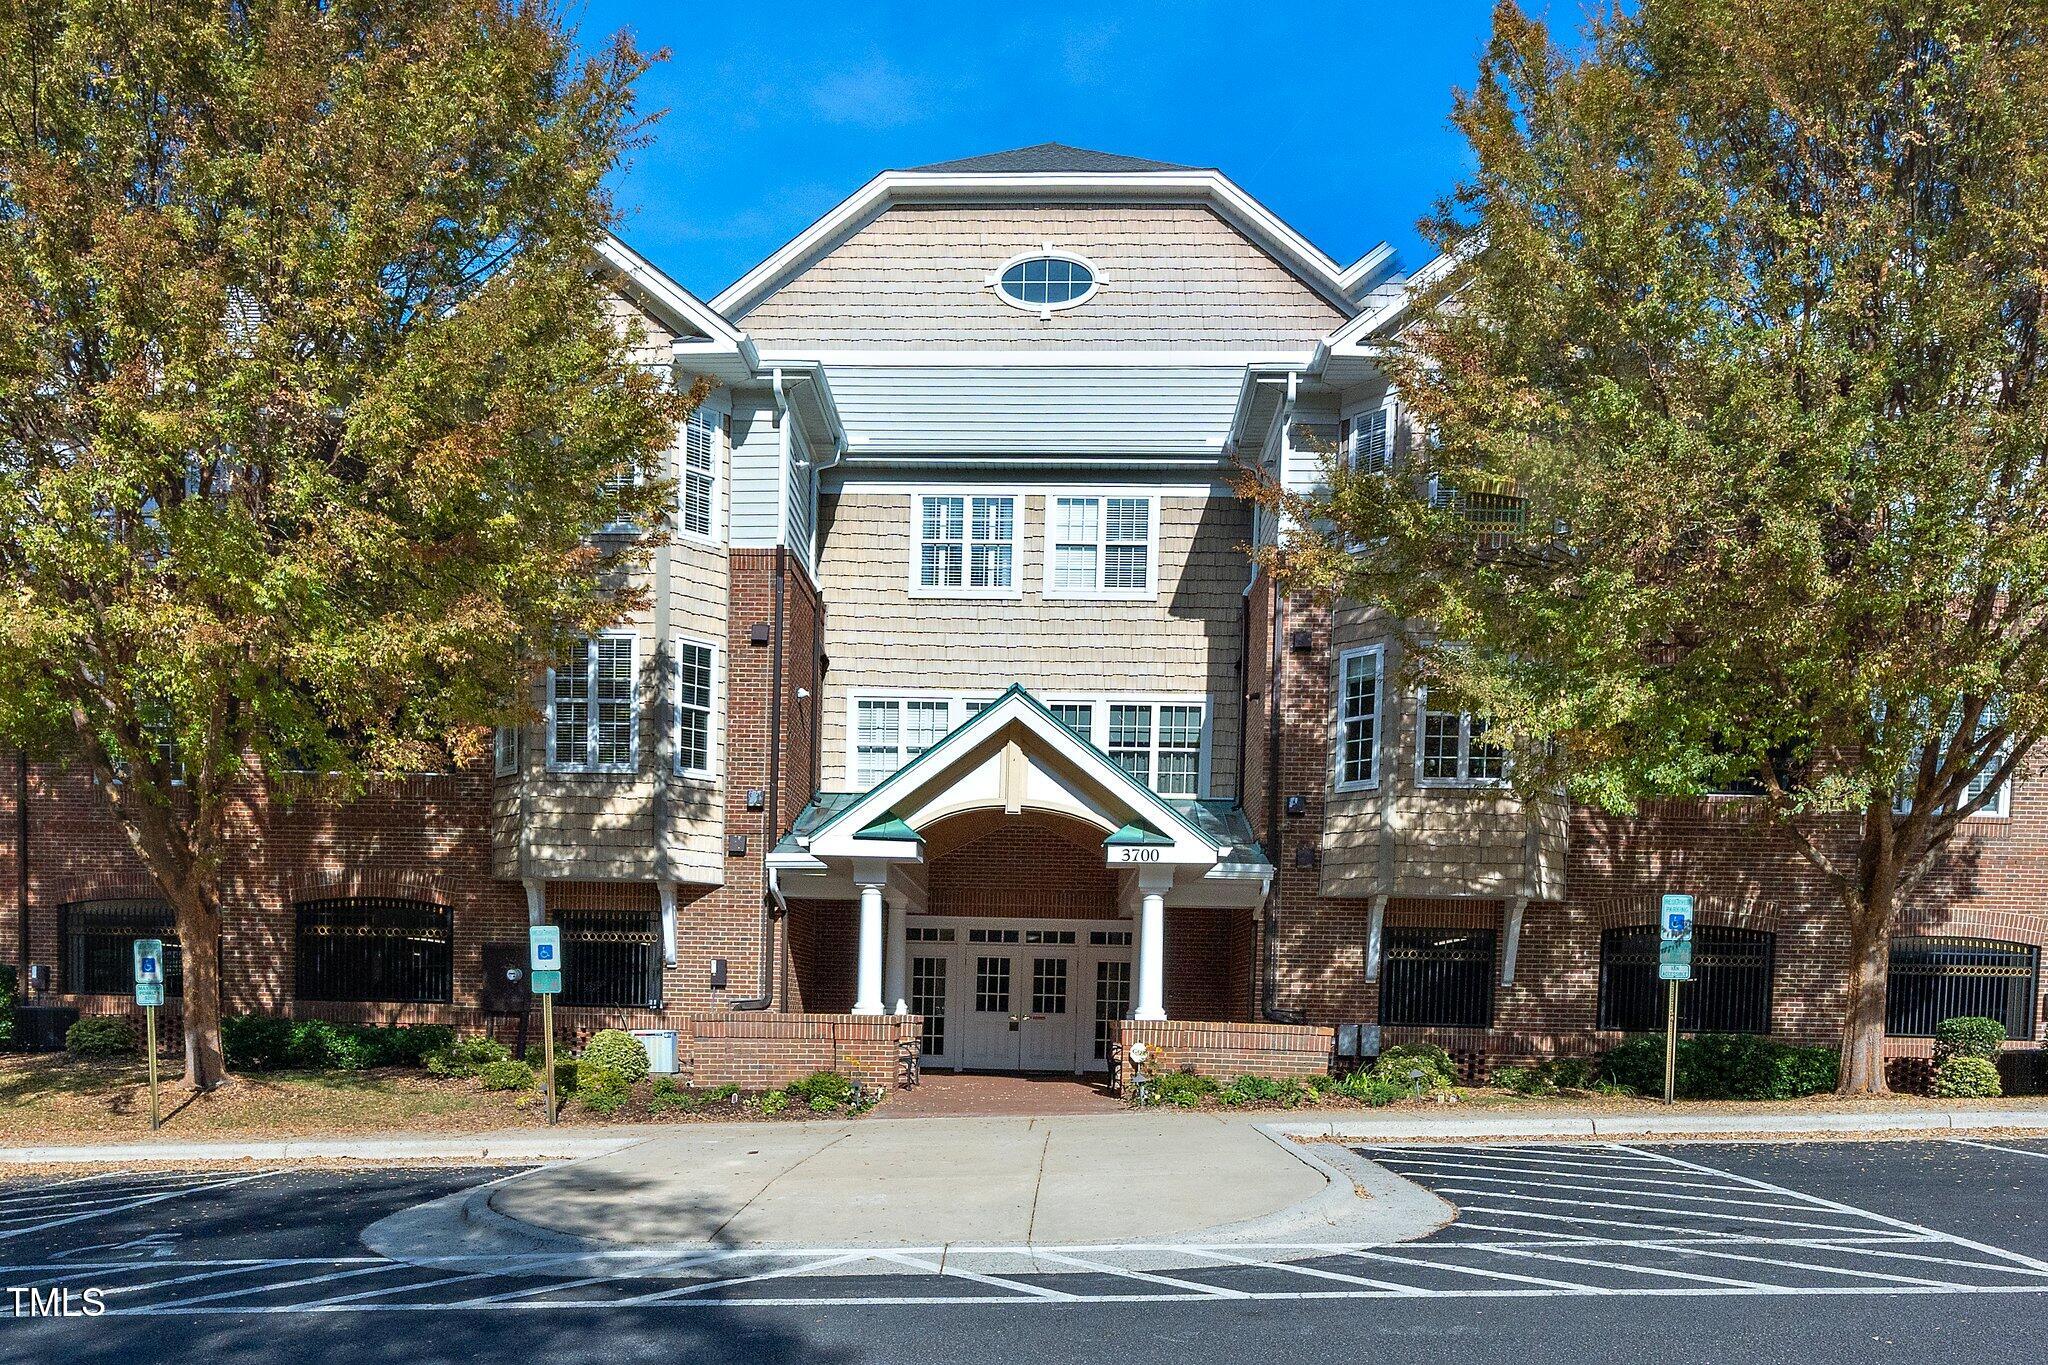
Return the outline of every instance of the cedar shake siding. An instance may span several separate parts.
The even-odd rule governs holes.
[[[899,205],[881,214],[736,321],[762,346],[1060,349],[1069,347],[1195,350],[1307,348],[1346,319],[1342,313],[1209,208],[1186,204]],[[1007,261],[1047,245],[1089,260],[1097,270],[1100,291],[1087,305],[1043,317],[998,301],[986,281]]]

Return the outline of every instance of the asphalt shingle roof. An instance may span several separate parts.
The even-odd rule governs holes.
[[[1178,171],[1192,168],[1170,163],[1073,147],[1048,141],[1032,146],[913,167],[913,171],[942,173],[1106,173]]]

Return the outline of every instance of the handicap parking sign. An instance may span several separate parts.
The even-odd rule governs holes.
[[[1664,938],[1678,938],[1690,936],[1692,929],[1694,898],[1688,894],[1667,894],[1662,897],[1661,910]]]
[[[558,926],[537,925],[529,928],[530,964],[530,982],[533,993],[543,995],[560,993],[562,960],[560,930]]]

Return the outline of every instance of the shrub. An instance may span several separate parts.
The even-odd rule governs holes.
[[[1595,1062],[1588,1058],[1569,1057],[1548,1059],[1534,1068],[1537,1078],[1548,1085],[1559,1089],[1588,1090],[1596,1083]]]
[[[508,1059],[489,1063],[479,1069],[477,1077],[482,1089],[504,1091],[531,1089],[536,1082],[536,1074],[532,1066],[522,1061]]]
[[[433,1075],[468,1077],[477,1075],[486,1065],[511,1059],[510,1049],[484,1034],[456,1040],[444,1047],[427,1054],[424,1059],[426,1069]]]
[[[568,1096],[577,1092],[582,1079],[582,1066],[578,1061],[571,1059],[557,1061],[555,1068],[555,1091],[558,1098]]]
[[[1828,1047],[1796,1048],[1758,1035],[1705,1034],[1680,1040],[1677,1047],[1675,1089],[1680,1098],[1713,1100],[1779,1100],[1803,1097],[1833,1089],[1839,1080],[1839,1053]],[[1665,1041],[1660,1035],[1642,1035],[1625,1041],[1604,1055],[1599,1064],[1599,1080],[1640,1094],[1662,1094]]]
[[[819,1072],[790,1084],[785,1089],[792,1100],[808,1104],[814,1111],[829,1112],[839,1107],[853,1105],[858,1097],[853,1081],[835,1072]]]
[[[233,1070],[266,1070],[282,1065],[287,1059],[294,1038],[294,1024],[287,1018],[255,1013],[224,1017],[221,1022],[222,1044],[228,1067]]]
[[[726,1102],[735,1098],[739,1092],[738,1084],[724,1083],[699,1092],[702,1103]]]
[[[654,1078],[649,1097],[649,1111],[658,1116],[674,1113],[694,1111],[704,1103],[698,1096],[680,1086],[672,1076],[662,1075]]]
[[[781,1113],[789,1107],[790,1097],[786,1091],[778,1089],[764,1092],[757,1101],[759,1111],[765,1115],[773,1115]]]
[[[0,965],[0,1050],[5,1050],[12,1044],[15,1030],[15,1010],[18,982],[16,969],[9,965]]]
[[[1144,1103],[1149,1105],[1188,1108],[1198,1107],[1204,1099],[1215,1095],[1219,1088],[1213,1079],[1190,1072],[1170,1072],[1151,1077],[1144,1093]]]
[[[1291,1108],[1300,1102],[1309,1089],[1297,1080],[1246,1075],[1235,1078],[1217,1092],[1218,1103],[1233,1107],[1261,1104],[1276,1104]]]
[[[1537,1068],[1511,1065],[1497,1068],[1492,1078],[1494,1085],[1520,1095],[1532,1095],[1542,1093],[1552,1088]]]
[[[1936,1097],[1948,1099],[1998,1097],[2003,1093],[1997,1067],[1988,1058],[1964,1054],[1955,1054],[1946,1059],[1934,1070],[1931,1092]]]
[[[138,1049],[137,1035],[133,1025],[124,1016],[83,1016],[70,1026],[65,1035],[65,1049],[72,1057],[92,1059],[134,1055]]]
[[[416,1067],[422,1065],[428,1055],[452,1048],[456,1042],[456,1032],[450,1025],[416,1024],[381,1031],[389,1036],[388,1063]]]
[[[1396,1082],[1408,1093],[1428,1093],[1452,1090],[1458,1082],[1457,1070],[1448,1053],[1441,1046],[1425,1043],[1399,1045],[1384,1050],[1373,1064],[1372,1073],[1378,1079]]]
[[[2005,1027],[1995,1019],[1978,1016],[1959,1016],[1940,1020],[1935,1029],[1934,1055],[1937,1066],[1958,1055],[1996,1061],[2008,1036]]]
[[[1329,1089],[1346,1099],[1372,1107],[1382,1107],[1409,1096],[1413,1089],[1407,1081],[1397,1081],[1376,1075],[1371,1070],[1357,1070],[1336,1081]]]
[[[647,1078],[650,1068],[649,1059],[644,1046],[628,1032],[606,1028],[594,1034],[580,1055],[582,1061],[618,1070],[631,1084]]]
[[[587,1056],[579,1061],[576,1096],[580,1104],[595,1114],[608,1117],[621,1112],[630,1097],[632,1082],[624,1071],[603,1062],[593,1062]]]

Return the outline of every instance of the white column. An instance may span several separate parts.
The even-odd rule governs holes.
[[[677,901],[677,888],[673,881],[661,881],[657,887],[659,902],[660,930],[664,965],[670,967],[677,966],[678,938]]]
[[[857,996],[852,1011],[857,1014],[880,1014],[884,1012],[882,993],[883,977],[883,887],[878,883],[860,885]]]
[[[901,902],[892,902],[886,905],[883,983],[882,998],[887,1011],[899,1015],[908,1014],[906,990],[907,945],[906,938],[906,908]]]
[[[1136,1003],[1133,1018],[1140,1021],[1166,1019],[1163,1003],[1164,914],[1163,892],[1146,889],[1142,891],[1137,930],[1137,964]]]
[[[546,923],[546,911],[545,882],[538,878],[525,878],[522,882],[528,907],[529,925],[538,926]]]

